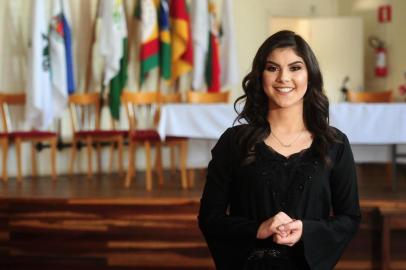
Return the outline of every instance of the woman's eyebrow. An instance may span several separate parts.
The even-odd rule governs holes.
[[[293,62],[287,65],[289,66],[299,64],[305,64],[301,61],[300,60]]]
[[[304,64],[302,61],[298,60],[299,61],[295,61],[293,62],[288,64],[288,66],[299,64]],[[280,66],[280,65],[270,60],[268,60],[267,59],[266,64],[271,64],[276,66]]]

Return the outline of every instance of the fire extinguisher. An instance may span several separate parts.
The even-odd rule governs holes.
[[[369,38],[369,44],[375,51],[375,76],[378,77],[386,77],[388,72],[387,63],[387,50],[386,50],[384,42],[378,38],[374,36],[373,36]]]

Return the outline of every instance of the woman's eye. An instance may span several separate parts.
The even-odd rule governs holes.
[[[267,66],[266,69],[267,71],[274,72],[278,70],[279,69],[275,66]]]
[[[293,71],[297,71],[302,69],[302,67],[300,66],[294,66],[290,67],[290,70]]]

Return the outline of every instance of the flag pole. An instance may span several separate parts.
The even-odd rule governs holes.
[[[126,18],[128,33],[128,59],[130,60],[131,58],[131,48],[134,38],[134,30],[136,30],[135,23],[133,17],[134,16],[128,15],[128,10],[129,10],[128,6],[127,1],[123,1],[124,7],[124,11]],[[128,60],[127,65],[128,65],[130,61],[129,62]],[[137,2],[136,5],[138,4]]]
[[[92,27],[92,32],[89,44],[88,53],[88,57],[86,71],[85,86],[84,91],[85,93],[89,91],[90,83],[91,79],[93,79],[92,73],[93,65],[93,50],[96,39],[97,24],[98,16],[99,18],[100,4],[100,0],[97,0],[97,5],[96,14]]]

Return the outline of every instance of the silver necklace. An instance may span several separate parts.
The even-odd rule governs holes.
[[[272,132],[271,131],[271,136],[272,136],[277,140],[279,144],[283,147],[289,148],[290,147],[300,138],[303,133],[304,130],[302,130],[292,142],[288,144],[283,143],[280,139],[276,137],[276,135]]]

